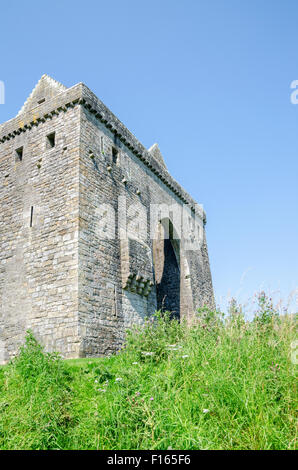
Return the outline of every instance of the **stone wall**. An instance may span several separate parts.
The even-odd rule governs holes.
[[[121,125],[111,116],[113,128],[109,128],[102,118],[98,118],[99,111],[103,117],[102,105],[88,88],[83,89],[84,103],[82,109],[80,179],[80,212],[79,257],[80,274],[79,281],[79,319],[82,338],[82,355],[89,355],[112,352],[122,344],[126,329],[134,323],[141,323],[147,315],[152,315],[157,308],[161,307],[163,298],[168,290],[168,296],[163,305],[174,309],[179,316],[190,319],[195,309],[206,304],[213,306],[213,292],[206,243],[198,251],[184,250],[183,233],[181,243],[177,244],[177,240],[162,240],[159,246],[165,257],[159,256],[156,267],[153,259],[154,241],[150,235],[150,206],[163,204],[167,207],[177,206],[183,207],[185,200],[163,181],[158,174],[123,141]],[[119,228],[118,217],[126,212],[127,233],[121,238],[121,223]],[[113,206],[115,213],[115,231],[110,228],[111,214],[105,204]],[[103,240],[101,229],[106,224],[106,233],[111,232],[111,239]],[[148,227],[145,233],[139,234],[136,220],[144,223],[139,225]],[[163,279],[161,286],[156,278],[156,268]],[[168,172],[158,162],[154,163],[164,174]],[[190,211],[190,217],[194,217],[194,212]],[[200,225],[204,231],[204,222]]]
[[[140,323],[162,305],[162,299],[168,292],[167,306],[174,306],[181,317],[191,319],[196,308],[205,304],[214,305],[212,286],[204,227],[206,216],[193,200],[169,174],[159,150],[155,144],[148,152],[125,127],[84,84],[80,84],[68,89],[44,75],[17,117],[0,126],[0,359],[3,363],[15,354],[23,340],[26,329],[30,328],[49,351],[58,350],[64,357],[93,356],[111,353],[119,349],[125,337],[125,330],[135,323]],[[189,211],[187,216],[195,234],[201,229],[204,242],[197,251],[189,249],[184,233],[177,239],[178,228],[173,214],[167,212],[168,207],[178,207],[181,212],[186,205]],[[169,221],[173,231],[166,242],[160,236],[160,229]],[[152,206],[164,204],[166,213],[152,218],[151,214]]]
[[[3,133],[9,128],[22,126],[23,131],[5,140],[0,146],[0,338],[2,349],[0,360],[4,362],[14,355],[23,341],[26,329],[32,329],[49,351],[57,350],[67,357],[77,357],[79,349],[78,324],[78,227],[79,171],[80,107],[70,107],[61,113],[50,115],[42,121],[35,121],[31,113],[10,121],[1,128]],[[55,147],[49,147],[47,136],[55,133]],[[15,151],[23,147],[22,157]]]

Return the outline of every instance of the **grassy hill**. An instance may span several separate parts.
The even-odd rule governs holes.
[[[293,343],[295,339],[295,321],[290,317],[278,318],[268,299],[263,296],[253,322],[245,322],[239,307],[234,303],[227,318],[223,319],[218,312],[211,312],[206,309],[200,311],[195,325],[190,328],[157,313],[153,320],[148,320],[143,328],[136,329],[129,333],[126,346],[115,356],[93,359],[63,360],[56,354],[45,354],[30,332],[18,357],[5,367],[0,368],[0,449],[294,449],[297,429],[297,398]]]

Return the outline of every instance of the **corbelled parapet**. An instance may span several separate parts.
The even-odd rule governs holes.
[[[201,218],[206,224],[206,214],[198,205],[194,199],[190,196],[168,172],[164,164],[153,156],[156,149],[151,149],[147,150],[126,127],[96,96],[86,85],[80,83],[70,88],[58,87],[57,94],[51,98],[44,101],[31,109],[25,104],[17,117],[12,119],[4,124],[0,125],[0,144],[15,137],[48,120],[50,120],[56,115],[67,112],[68,109],[78,105],[82,106],[92,114],[100,121],[133,153],[185,204],[189,205],[191,211]],[[33,98],[31,93],[29,99]]]

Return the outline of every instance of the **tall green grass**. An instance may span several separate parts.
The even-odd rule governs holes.
[[[259,308],[252,322],[246,322],[237,303],[232,303],[229,316],[224,320],[219,313],[203,309],[198,314],[197,321],[191,327],[158,313],[142,327],[135,328],[128,334],[126,346],[115,356],[96,359],[83,359],[63,361],[56,355],[44,353],[30,333],[27,337],[26,343],[16,359],[0,370],[0,449],[294,449],[296,445],[297,419],[296,365],[291,360],[291,344],[295,339],[295,323],[291,317],[278,318],[265,295],[259,297]]]
[[[50,354],[44,353],[42,348],[37,342],[30,332],[27,335],[25,345],[21,348],[19,356],[6,367],[0,369],[0,449],[43,449],[62,448],[66,443],[66,431],[70,418],[71,394],[70,384],[72,380],[70,372],[57,354]]]

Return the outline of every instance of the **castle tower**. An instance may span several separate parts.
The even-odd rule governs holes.
[[[205,213],[170,175],[157,144],[146,150],[128,130],[94,94],[82,82],[68,89],[45,74],[40,80],[17,116],[0,126],[0,360],[4,363],[16,354],[27,329],[31,329],[48,351],[59,351],[64,357],[71,358],[109,354],[119,349],[125,337],[125,330],[135,323],[140,323],[157,309],[170,310],[174,316],[191,320],[197,308],[204,305],[214,306],[213,292],[205,234]]]

